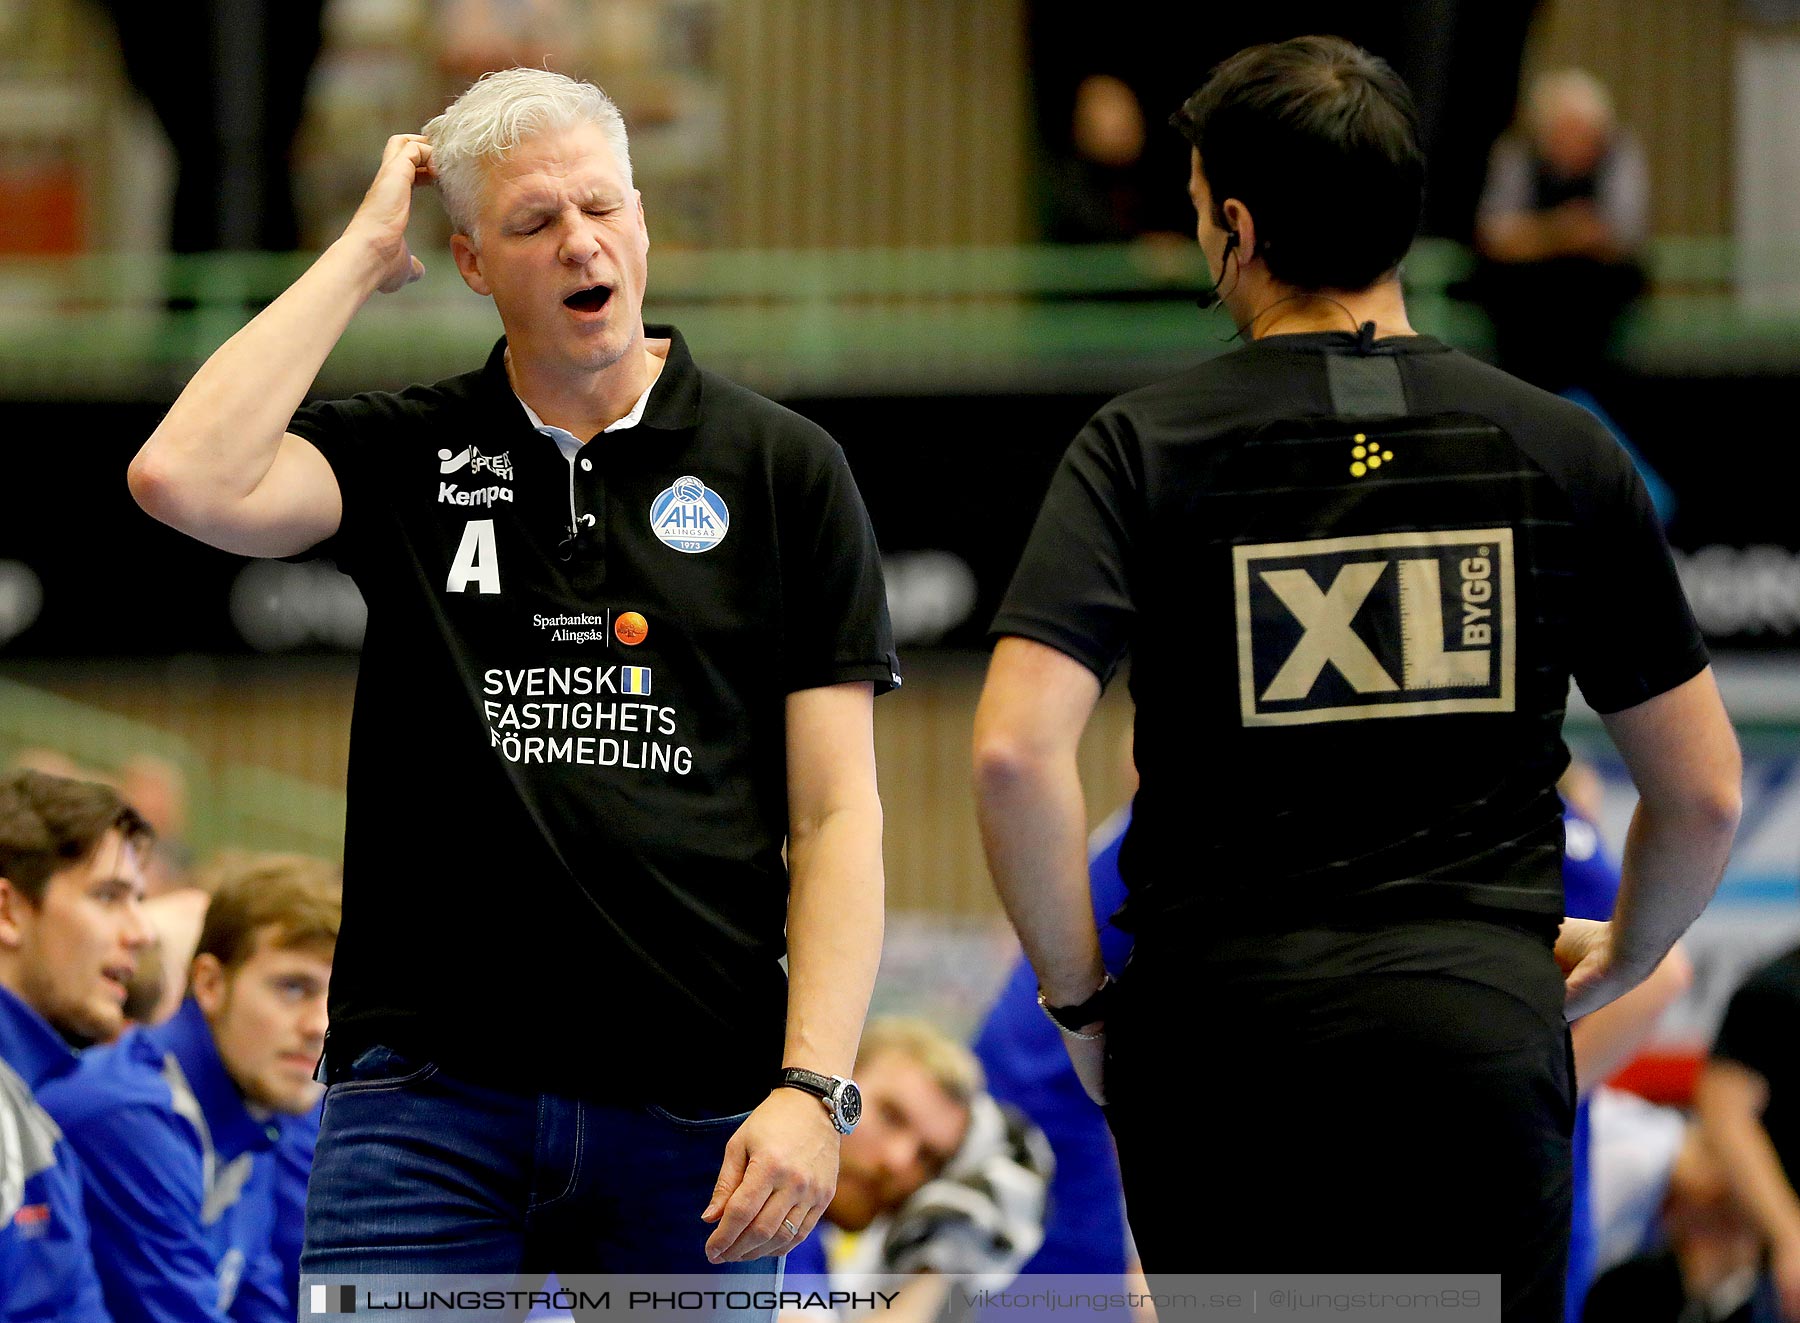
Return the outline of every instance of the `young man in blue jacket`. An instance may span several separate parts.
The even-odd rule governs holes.
[[[335,870],[310,858],[271,856],[251,859],[231,872],[210,903],[189,978],[189,994],[172,1021],[132,1032],[112,1046],[90,1053],[78,1070],[45,1089],[43,1101],[82,1161],[87,1205],[107,1307],[116,1323],[189,1323],[230,1319],[240,1323],[289,1323],[296,1311],[292,1285],[284,1280],[275,1246],[277,1162],[274,1150],[286,1117],[307,1113],[319,1097],[310,1075],[323,1046],[327,987],[342,908]]]
[[[140,910],[144,890],[141,855],[150,837],[146,824],[110,787],[22,770],[0,779],[0,1323],[70,1318],[106,1320],[82,1202],[79,1163],[36,1095],[78,1066],[72,1042],[111,1039],[122,1029],[125,986],[152,934]]]

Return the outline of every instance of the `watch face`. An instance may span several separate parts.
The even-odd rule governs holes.
[[[839,1107],[846,1132],[854,1128],[860,1119],[862,1111],[862,1101],[859,1088],[852,1082],[845,1081],[839,1099]]]

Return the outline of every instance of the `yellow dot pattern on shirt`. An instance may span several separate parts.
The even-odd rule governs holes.
[[[1361,478],[1393,460],[1394,456],[1392,451],[1370,443],[1366,433],[1354,433],[1350,473],[1353,478]]]

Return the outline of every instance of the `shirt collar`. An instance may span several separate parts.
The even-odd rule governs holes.
[[[45,1019],[8,989],[0,986],[0,1056],[34,1093],[48,1082],[72,1071],[78,1062],[76,1053]]]
[[[671,431],[691,429],[698,424],[702,387],[701,376],[681,334],[674,326],[665,324],[645,324],[645,334],[647,339],[667,339],[670,343],[663,369],[645,401],[638,425],[650,429]],[[502,336],[496,343],[482,372],[484,387],[490,398],[510,413],[510,424],[516,426],[519,416],[514,402],[522,404],[512,389],[505,367],[506,340]]]
[[[196,1001],[189,996],[169,1021],[146,1031],[146,1035],[162,1052],[173,1054],[188,1085],[200,1105],[215,1151],[221,1161],[229,1161],[243,1152],[270,1149],[279,1133],[279,1125],[259,1120],[252,1115],[218,1053],[210,1027]]]
[[[585,443],[568,430],[545,423],[522,397],[516,397],[534,428],[554,441],[571,462]],[[651,393],[661,376],[646,387],[628,414],[602,429],[602,435],[626,430],[637,426],[642,418]]]

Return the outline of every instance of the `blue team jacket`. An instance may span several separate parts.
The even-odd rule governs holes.
[[[272,1246],[280,1271],[283,1288],[291,1297],[298,1298],[299,1264],[302,1245],[307,1187],[322,1118],[323,1099],[309,1113],[282,1118],[282,1137],[274,1151],[275,1165],[274,1188],[275,1213]]]
[[[1055,1026],[1037,1005],[1037,977],[1028,962],[1020,958],[978,1033],[972,1047],[984,1066],[989,1093],[1022,1109],[1043,1129],[1056,1156],[1042,1246],[1021,1271],[1028,1273],[1089,1274],[1122,1280],[1127,1264],[1127,1234],[1117,1159],[1104,1115],[1083,1090]],[[1128,895],[1117,862],[1131,816],[1122,812],[1097,830],[1090,842],[1090,891],[1105,967],[1115,976],[1123,971],[1133,938],[1109,922]]]
[[[0,986],[0,1323],[35,1323],[39,1320],[107,1321],[83,1204],[80,1165],[61,1132],[35,1097],[46,1085],[77,1070],[77,1056],[41,1016]]]
[[[283,1287],[271,1240],[275,1214],[275,1164],[270,1151],[282,1131],[278,1121],[253,1117],[218,1055],[208,1024],[191,998],[166,1025],[130,1031],[114,1044],[85,1053],[79,1068],[41,1091],[41,1100],[79,1156],[98,1269],[108,1309],[116,1323],[198,1323],[229,1319],[239,1323],[292,1323],[295,1302]]]

